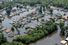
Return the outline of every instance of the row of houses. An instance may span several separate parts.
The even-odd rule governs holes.
[[[0,3],[5,2],[9,2],[14,0],[0,0]]]

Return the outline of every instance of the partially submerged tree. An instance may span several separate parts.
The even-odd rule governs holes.
[[[12,8],[10,5],[7,9],[6,7],[6,12],[7,16],[9,16],[11,12]]]

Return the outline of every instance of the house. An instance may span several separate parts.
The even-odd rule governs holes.
[[[68,16],[62,16],[63,19],[67,20],[68,18]]]

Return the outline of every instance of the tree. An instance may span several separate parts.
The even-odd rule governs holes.
[[[20,28],[22,24],[20,23],[22,22],[18,22],[13,24],[11,25],[13,25],[12,30],[14,32],[16,30],[18,34],[19,35],[20,35],[20,31],[17,29]]]
[[[7,41],[3,34],[1,32],[0,34],[0,44],[5,43]]]
[[[50,14],[53,15],[53,11],[54,10],[50,9]]]
[[[20,42],[10,42],[12,43],[7,42],[0,45],[25,45]]]
[[[12,7],[10,5],[6,10],[7,16],[9,16],[11,12]]]
[[[40,6],[39,12],[42,13],[42,6]]]

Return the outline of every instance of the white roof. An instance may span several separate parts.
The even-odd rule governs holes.
[[[37,26],[38,22],[36,21],[31,21],[33,22],[29,23],[26,25],[24,25],[28,27],[35,28]]]
[[[35,11],[37,10],[35,9],[31,10],[28,11],[30,12],[25,12],[20,14],[20,17],[25,17],[29,14],[30,14]]]
[[[62,44],[66,44],[66,41],[64,40],[61,41]]]
[[[56,9],[56,7],[52,6],[49,7],[52,9]]]
[[[5,18],[3,22],[2,20],[2,26],[5,28],[11,28],[12,27],[11,23],[13,23],[13,21],[7,18],[6,19]]]
[[[66,39],[68,42],[68,37]]]
[[[26,9],[22,8],[22,11],[26,11]]]
[[[14,0],[9,0],[12,1]]]
[[[0,17],[2,16],[1,14]]]
[[[13,7],[12,10],[16,10],[17,8],[18,7]]]
[[[63,11],[53,10],[53,14],[56,15],[64,15],[64,12]]]
[[[2,13],[4,16],[6,13],[5,9]]]
[[[10,19],[13,21],[19,21],[20,17],[21,16],[14,16]]]

